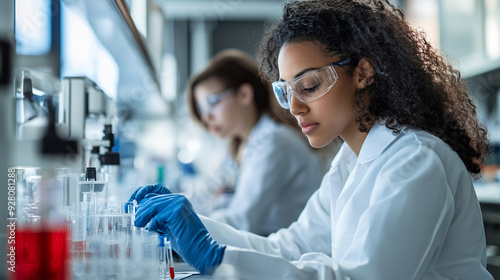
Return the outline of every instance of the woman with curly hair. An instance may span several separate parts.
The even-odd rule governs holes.
[[[473,103],[467,95],[460,73],[447,64],[426,40],[424,34],[411,28],[401,13],[386,1],[336,0],[293,1],[285,5],[282,17],[267,33],[260,46],[261,72],[273,81],[274,92],[281,106],[290,109],[313,147],[322,147],[339,136],[345,141],[319,189],[309,200],[303,212],[294,224],[265,238],[236,230],[195,214],[187,200],[180,196],[168,195],[153,198],[143,203],[137,215],[136,224],[143,225],[151,220],[151,229],[168,232],[181,256],[202,273],[213,273],[239,279],[492,279],[486,268],[485,238],[479,205],[471,179],[480,176],[480,169],[488,149],[487,131],[478,122]]]
[[[298,218],[308,199],[318,187],[324,174],[318,158],[300,135],[295,122],[293,126],[286,125],[286,118],[280,116],[282,112],[272,96],[270,86],[260,78],[257,65],[249,55],[234,49],[227,49],[214,56],[203,70],[189,79],[187,94],[189,110],[194,120],[215,136],[230,140],[230,149],[231,159],[226,160],[237,166],[238,175],[233,195],[227,206],[209,213],[209,217],[243,230],[266,236],[282,228],[287,227]]]

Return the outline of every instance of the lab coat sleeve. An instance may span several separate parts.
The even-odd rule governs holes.
[[[435,152],[425,147],[409,146],[402,148],[375,170],[377,174],[371,183],[376,191],[359,199],[360,206],[363,210],[358,219],[351,222],[358,224],[355,232],[343,234],[354,234],[353,244],[338,256],[343,256],[338,260],[320,253],[305,254],[297,261],[289,261],[282,257],[270,255],[252,250],[228,247],[222,261],[221,273],[229,267],[233,277],[239,279],[283,279],[283,275],[295,276],[295,279],[366,279],[376,280],[397,279],[421,279],[426,268],[433,256],[438,255],[440,246],[444,241],[446,233],[453,216],[452,212],[454,203],[442,162]],[[313,230],[301,232],[304,236]],[[368,204],[363,208],[362,203]]]
[[[220,211],[215,212],[210,215],[211,218],[228,224],[236,228],[260,234],[264,234],[262,227],[266,220],[270,210],[280,194],[285,190],[286,186],[284,180],[294,175],[287,168],[289,162],[295,160],[300,160],[297,158],[293,158],[293,154],[288,151],[285,143],[278,137],[275,134],[272,139],[266,139],[266,144],[255,147],[249,150],[243,161],[235,192],[227,208]]]
[[[206,217],[200,216],[201,219],[208,231],[217,242],[235,247],[254,250],[268,255],[277,256],[287,260],[298,260],[302,254],[309,252],[318,252],[326,256],[330,254],[331,243],[330,216],[330,205],[329,194],[331,191],[330,176],[326,175],[323,179],[321,186],[311,197],[308,201],[303,211],[296,222],[292,223],[288,228],[280,230],[267,237],[263,237],[252,233],[236,229],[230,226]],[[335,168],[333,170],[329,172],[335,172]]]
[[[298,220],[286,229],[282,229],[266,238],[241,231],[225,231],[223,226],[208,225],[207,228],[211,234],[215,233],[215,239],[228,245],[225,251],[222,263],[216,270],[213,276],[218,279],[328,279],[344,279],[337,264],[333,263],[329,254],[331,243],[329,205],[321,200],[330,196],[320,191],[328,192],[329,188],[323,186],[311,197]],[[325,176],[324,183],[328,181],[329,177]]]
[[[252,247],[250,240],[253,234],[245,231],[239,230],[229,225],[201,215],[199,215],[200,219],[213,239],[217,241],[218,243],[223,244],[235,246],[241,248],[251,249]],[[252,238],[259,238],[266,239],[263,237],[257,235]]]
[[[225,253],[224,258],[231,259],[231,262],[223,262],[217,269],[213,275],[214,279],[260,279],[288,279],[306,280],[313,279],[344,279],[341,274],[335,272],[339,272],[338,265],[332,264],[331,258],[321,253],[309,253],[305,254],[297,261],[288,261],[284,259],[255,251],[249,250],[244,250],[230,246],[227,246]]]

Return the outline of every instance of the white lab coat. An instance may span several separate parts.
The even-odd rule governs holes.
[[[325,175],[318,191],[311,198],[296,223],[266,238],[233,229],[209,219],[201,218],[212,236],[221,243],[228,244],[221,265],[215,270],[214,277],[227,276],[231,279],[360,279],[366,280],[439,279],[461,279],[472,280],[493,279],[485,268],[486,259],[485,240],[481,214],[470,176],[457,154],[446,144],[438,138],[426,132],[406,129],[396,136],[382,125],[376,124],[368,135],[357,158],[345,143],[332,162],[331,170]]]
[[[297,219],[305,206],[308,199],[317,189],[324,174],[319,159],[314,153],[305,140],[300,138],[299,134],[290,128],[271,119],[268,115],[264,114],[252,130],[249,136],[241,161],[240,171],[237,181],[234,195],[229,203],[228,207],[210,214],[211,218],[228,224],[236,228],[267,236],[281,228],[286,228]]]

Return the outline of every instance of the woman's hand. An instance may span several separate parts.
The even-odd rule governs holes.
[[[152,185],[142,186],[136,189],[129,199],[125,205],[125,213],[128,213],[128,205],[132,204],[134,199],[139,204],[144,198],[148,198],[157,195],[166,194],[170,194],[171,192],[169,189],[160,184],[156,184]]]
[[[182,195],[176,194],[168,194],[164,195],[157,195],[145,200],[139,205],[135,220],[135,226],[142,227],[149,223],[149,230],[166,234],[170,240],[176,252],[189,264],[199,270],[201,274],[211,274],[217,266],[221,263],[226,246],[220,245],[212,238],[203,224],[193,209],[187,198]]]

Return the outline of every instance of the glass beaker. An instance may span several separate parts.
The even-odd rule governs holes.
[[[24,180],[25,188],[18,197],[18,213],[17,211],[18,224],[16,228],[15,251],[16,249],[16,271],[14,275],[14,279],[19,280],[44,278],[49,279],[62,280],[69,279],[68,254],[69,232],[63,205],[63,181],[60,177],[56,177],[54,171],[44,169],[41,177],[37,175],[26,178],[19,179]]]

